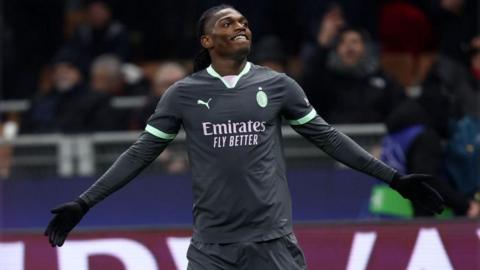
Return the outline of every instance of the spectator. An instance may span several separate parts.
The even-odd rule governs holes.
[[[448,117],[458,119],[467,116],[471,116],[480,117],[480,36],[472,39],[469,51],[469,67],[467,68],[450,56],[443,54],[440,50],[436,55],[435,60],[429,71],[426,79],[423,83],[423,89],[430,92],[436,92],[449,102],[447,107],[438,105],[438,109],[449,113]],[[435,91],[439,89],[442,91]]]
[[[122,64],[121,60],[114,54],[104,54],[96,58],[91,66],[90,75],[91,79],[90,81],[92,90],[103,92],[105,92],[112,96],[120,96],[143,95],[147,93],[148,87],[144,86],[146,83],[140,68],[133,64]]]
[[[447,145],[446,159],[445,166],[451,181],[458,190],[470,197],[480,200],[480,95],[479,86],[480,76],[478,76],[480,68],[480,54],[479,47],[475,48],[475,43],[472,43],[473,47],[471,55],[469,81],[468,87],[463,84],[455,85],[458,89],[453,96],[460,101],[459,107],[462,109],[457,117],[450,119],[449,132],[449,139]]]
[[[382,158],[385,162],[398,170],[401,174],[420,173],[432,175],[438,180],[432,180],[431,184],[441,191],[447,206],[451,207],[457,215],[466,215],[470,217],[476,217],[480,215],[480,204],[473,200],[469,200],[467,196],[453,189],[443,177],[443,167],[444,151],[442,147],[442,140],[438,133],[435,129],[433,124],[433,120],[430,116],[428,111],[423,108],[422,104],[427,101],[424,97],[417,100],[407,100],[397,107],[388,118],[386,123],[388,132],[383,144]],[[414,212],[415,216],[431,216],[423,208],[413,204]]]
[[[417,99],[423,109],[428,113],[429,127],[433,129],[446,145],[442,159],[442,168],[444,168],[450,184],[465,197],[473,199],[476,192],[480,190],[480,143],[478,135],[480,131],[480,121],[474,117],[478,109],[478,94],[470,84],[468,71],[461,63],[444,54],[436,52],[433,63],[429,68],[425,79],[415,91],[409,91],[409,95]],[[421,146],[425,148],[434,143],[438,146],[435,142],[441,139],[428,138],[423,140]],[[436,159],[431,157],[420,158],[425,165]],[[474,75],[475,54],[473,54],[472,71]],[[420,117],[416,116],[418,122]]]
[[[327,121],[334,123],[358,123],[383,122],[391,110],[400,102],[404,95],[402,88],[383,73],[378,64],[378,59],[374,53],[373,46],[368,34],[364,30],[353,28],[345,28],[338,35],[332,49],[328,49],[320,41],[313,56],[305,64],[305,69],[302,83],[312,104]]]
[[[104,54],[113,54],[123,61],[127,60],[129,51],[129,40],[128,33],[125,26],[112,18],[112,10],[106,2],[101,0],[93,0],[86,6],[87,18],[86,23],[81,25],[76,29],[72,38],[67,44],[66,47],[75,51],[81,56],[82,62],[82,68],[87,69],[93,59]]]
[[[449,57],[437,52],[432,65],[427,73],[425,80],[420,84],[421,86],[418,93],[410,92],[409,95],[418,96],[425,99],[424,107],[429,111],[430,115],[433,119],[436,129],[442,137],[449,138],[449,131],[448,122],[452,120],[461,118],[467,113],[466,109],[471,107],[472,95],[473,91],[468,79],[468,72],[466,68],[458,62]]]
[[[315,32],[315,42],[306,42],[303,47],[301,53],[301,57],[303,62],[307,62],[309,58],[313,56],[318,46],[329,49],[333,46],[333,41],[337,38],[340,31],[345,25],[346,23],[344,16],[342,7],[334,2],[329,4],[325,13],[318,24],[317,28],[318,28]]]
[[[24,127],[24,131],[31,132],[58,132],[73,133],[115,130],[122,129],[121,115],[111,107],[111,96],[119,91],[119,81],[121,77],[120,63],[118,59],[113,56],[101,56],[92,63],[91,71],[90,90],[85,91],[82,75],[77,65],[77,57],[75,53],[62,50],[54,61],[53,81],[54,87],[40,94],[32,101],[32,105]]]
[[[184,67],[179,64],[175,62],[166,62],[161,64],[157,70],[152,81],[152,89],[147,101],[145,105],[139,110],[135,112],[131,120],[130,128],[135,130],[144,129],[146,122],[148,118],[154,111],[156,107],[158,102],[163,94],[172,84],[181,79],[185,77],[187,73]]]
[[[431,49],[433,45],[433,36],[432,23],[426,14],[419,8],[413,4],[402,1],[391,1],[380,6],[379,27],[380,41],[382,48],[382,52],[397,52],[407,53],[416,56],[420,53]]]
[[[91,79],[90,82],[90,86],[92,90],[98,92],[107,93],[113,96],[120,96],[124,94],[124,83],[122,71],[122,65],[119,59],[114,55],[101,55],[95,59],[91,66],[90,75]]]
[[[341,6],[335,3],[331,4],[323,18],[321,23],[320,28],[317,34],[317,41],[320,45],[325,47],[329,47],[333,46],[333,42],[337,37],[340,31],[346,24],[345,18],[344,17],[343,10]]]
[[[68,131],[77,132],[109,131],[125,129],[126,125],[122,119],[120,111],[114,109],[111,104],[111,98],[122,93],[123,84],[120,60],[113,55],[102,55],[95,59],[92,64],[90,71],[91,78],[90,79],[89,91],[80,96],[77,103],[71,109],[77,116],[73,124]]]
[[[63,49],[53,58],[53,86],[49,89],[40,91],[33,99],[30,109],[23,122],[22,131],[35,133],[56,132],[65,131],[69,130],[78,115],[72,112],[72,108],[78,103],[79,98],[84,92],[84,80],[81,72],[79,68],[79,56],[71,50]]]
[[[134,116],[132,117],[130,127],[133,129],[144,129],[149,116],[151,116],[155,109],[158,102],[167,89],[177,81],[185,77],[188,74],[183,66],[175,62],[165,62],[158,67],[152,82],[152,90],[145,105],[141,109],[134,113]],[[176,174],[185,172],[188,168],[187,159],[183,153],[175,151],[171,149],[165,149],[159,157],[159,159],[163,168],[169,173]]]

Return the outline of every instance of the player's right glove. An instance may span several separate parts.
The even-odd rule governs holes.
[[[423,174],[411,174],[402,176],[398,174],[396,174],[393,179],[390,183],[390,187],[394,189],[398,192],[405,198],[410,200],[415,203],[419,205],[428,211],[435,214],[439,214],[443,212],[444,206],[444,200],[442,196],[429,182],[432,183],[436,180],[432,176]]]
[[[83,217],[88,211],[89,207],[86,202],[79,198],[74,201],[62,204],[52,209],[51,212],[52,214],[56,214],[49,224],[44,234],[46,236],[48,236],[50,244],[54,247],[57,246],[62,246],[69,233],[80,221]]]

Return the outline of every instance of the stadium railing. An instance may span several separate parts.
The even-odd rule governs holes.
[[[0,139],[0,146],[7,147],[12,147],[10,178],[32,177],[39,178],[43,177],[56,176],[68,177],[73,176],[91,176],[103,173],[123,151],[127,149],[136,139],[141,131],[126,131],[124,132],[107,132],[70,135],[60,134],[21,135],[11,140]],[[342,166],[329,158],[321,151],[304,139],[288,126],[284,126],[282,130],[284,139],[284,150],[288,168],[312,169],[321,166]],[[385,132],[385,126],[381,124],[350,124],[348,125],[334,125],[337,129],[350,136],[361,145],[374,154],[378,153],[380,141]],[[185,141],[185,135],[182,130],[168,148],[169,152],[179,155],[186,160]],[[160,171],[165,172],[165,166],[160,158],[147,169],[153,172]]]

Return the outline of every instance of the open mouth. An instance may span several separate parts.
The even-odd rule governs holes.
[[[232,37],[231,40],[238,41],[243,41],[248,40],[247,36],[246,35],[242,33],[243,34],[239,34]]]

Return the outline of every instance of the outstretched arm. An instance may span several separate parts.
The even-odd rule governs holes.
[[[309,102],[302,88],[291,78],[285,76],[285,86],[284,101],[282,111],[283,116],[287,119],[290,125],[299,133],[329,155],[335,159],[346,165],[389,183],[394,179],[396,171],[375,158],[348,137],[337,130],[321,118],[313,107]]]
[[[352,168],[382,180],[387,183],[390,183],[393,179],[396,171],[371,155],[350,138],[337,130],[323,120],[320,116],[317,116],[307,123],[299,125],[292,125],[293,129],[333,158],[342,163]]]
[[[402,176],[396,171],[371,155],[351,139],[328,124],[320,117],[317,116],[310,121],[301,125],[291,125],[295,130],[335,159],[350,167],[382,180],[389,184],[392,188],[399,192],[404,198],[408,199],[421,206],[430,213],[442,213],[444,201],[439,188],[431,184],[436,182],[431,175],[411,174]]]
[[[298,84],[289,77],[285,76],[285,84],[284,101],[282,109],[282,114],[289,122],[295,130],[335,159],[357,170],[361,171],[384,181],[397,191],[404,197],[413,201],[426,208],[428,212],[438,213],[442,211],[443,207],[443,199],[437,190],[428,183],[433,178],[428,175],[413,174],[402,176],[393,169],[375,158],[363,149],[351,139],[334,128],[327,123],[319,116],[309,102],[304,92]]]
[[[120,156],[113,164],[100,178],[75,200],[58,206],[50,211],[56,215],[50,222],[44,234],[49,237],[49,241],[52,246],[62,246],[69,233],[80,221],[90,208],[111,194],[124,186],[134,178],[158,156],[165,148],[171,140],[165,140],[154,136],[144,131],[134,144]]]
[[[134,178],[158,156],[166,147],[169,144],[170,140],[165,140],[154,136],[147,132],[143,132],[134,144],[130,148],[120,155],[118,159],[113,164],[100,178],[83,193],[79,196],[90,208],[111,194],[124,186]]]
[[[159,102],[155,111],[149,119],[144,132],[139,137],[135,143],[119,157],[109,169],[90,187],[74,201],[60,205],[51,211],[55,215],[46,229],[45,234],[49,237],[49,241],[52,246],[62,246],[68,234],[80,221],[90,208],[111,194],[124,186],[136,176],[158,156],[163,151],[170,141],[174,139],[181,125],[181,121],[179,103],[176,99],[176,84],[175,84],[167,90]]]

